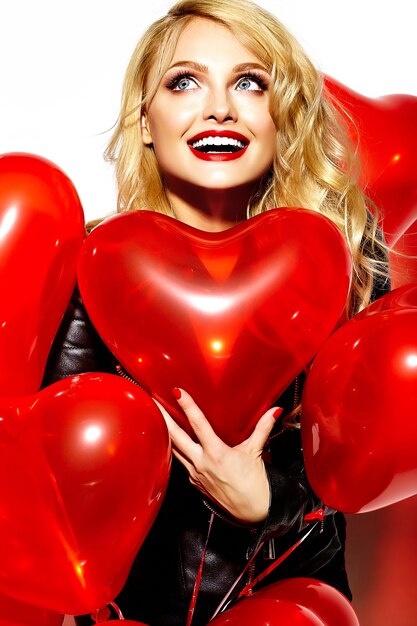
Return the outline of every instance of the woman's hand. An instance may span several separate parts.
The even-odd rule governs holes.
[[[171,437],[174,455],[187,469],[191,483],[207,496],[236,518],[247,523],[256,523],[265,519],[269,509],[270,490],[262,455],[263,448],[276,419],[281,414],[282,409],[272,408],[261,417],[250,437],[235,447],[228,446],[216,435],[208,421],[188,393],[183,390],[175,389],[174,393],[180,406],[186,415],[198,441],[196,442],[175,422],[163,407],[158,404],[166,421]]]

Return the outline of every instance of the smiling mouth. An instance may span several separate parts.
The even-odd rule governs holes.
[[[193,155],[201,160],[215,162],[238,160],[246,151],[250,142],[240,133],[220,131],[212,133],[210,132],[201,133],[188,141],[188,145]]]
[[[226,137],[210,137],[205,137],[196,141],[189,142],[190,147],[199,152],[206,154],[224,154],[241,152],[247,145],[246,143],[240,140]]]

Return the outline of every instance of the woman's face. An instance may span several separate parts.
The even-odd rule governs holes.
[[[152,144],[168,188],[173,180],[211,189],[227,189],[255,182],[265,174],[273,161],[276,143],[276,129],[269,111],[269,73],[256,56],[240,44],[229,29],[209,20],[197,18],[186,27],[180,37],[170,66],[165,74],[142,122],[143,141],[147,144]]]

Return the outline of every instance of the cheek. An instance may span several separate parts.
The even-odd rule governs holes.
[[[152,136],[155,144],[165,140],[175,141],[175,139],[180,139],[184,133],[188,130],[191,123],[195,116],[195,111],[197,106],[189,97],[186,105],[183,98],[170,98],[169,101],[161,100],[153,103],[149,113],[149,124]]]
[[[271,118],[270,124],[267,126],[265,131],[267,135],[268,146],[270,153],[271,159],[271,163],[274,157],[277,150],[277,129]]]
[[[262,143],[263,151],[268,159],[272,162],[276,151],[277,141],[277,132],[276,127],[272,119],[268,114],[263,117],[258,117],[258,123],[256,131],[258,139]]]
[[[276,127],[270,114],[268,106],[265,101],[251,101],[240,107],[240,113],[244,118],[247,125],[252,131],[256,135],[260,137],[267,136],[271,139],[276,136]]]
[[[255,114],[256,116],[256,121],[258,129],[258,132],[264,135],[268,135],[270,138],[275,137],[277,130],[269,111],[268,107],[262,107],[261,111],[258,109]]]
[[[277,129],[269,111],[269,107],[265,107],[264,111],[262,116],[259,116],[259,121],[260,127],[262,134],[266,136],[269,144],[275,151],[276,144],[277,134]]]

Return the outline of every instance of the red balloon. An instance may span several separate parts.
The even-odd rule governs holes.
[[[328,506],[346,512],[354,513],[374,510],[417,494],[417,283],[393,291],[377,301],[341,327],[325,344],[318,354],[308,375],[303,397],[302,433],[306,470],[313,489]]]
[[[320,581],[307,578],[294,578],[272,584],[237,603],[237,604],[210,622],[214,626],[281,626],[285,624],[293,626],[359,626],[359,621],[349,601],[338,591],[332,587]]]
[[[38,617],[35,619],[32,618],[31,621],[20,621],[18,622],[14,619],[6,619],[4,620],[0,618],[0,626],[62,626],[64,616],[59,616],[59,621],[52,620],[47,616],[56,614],[46,611],[44,613],[44,617]]]
[[[0,626],[61,626],[63,621],[63,615],[49,611],[45,609],[23,603],[9,596],[0,593]]]
[[[172,388],[178,386],[190,392],[222,439],[230,445],[238,444],[251,433],[258,419],[314,355],[335,326],[345,305],[351,274],[351,261],[344,239],[332,222],[317,213],[301,209],[280,209],[267,212],[224,232],[208,233],[195,229],[167,216],[147,211],[128,213],[111,218],[95,229],[85,242],[80,258],[79,285],[86,308],[101,336],[129,373],[145,387],[189,431],[189,426],[173,397]]]
[[[417,220],[400,238],[397,242],[393,250],[390,254],[390,274],[392,287],[395,288],[415,282],[417,282]]]
[[[417,169],[415,163],[415,147],[417,143],[417,97],[410,95],[387,95],[376,99],[365,97],[330,78],[326,78],[326,85],[329,91],[340,104],[343,112],[348,112],[346,118],[354,144],[358,146],[363,169],[361,182],[367,193],[382,211],[382,224],[387,242],[392,247],[399,238],[413,223],[417,218]]]
[[[121,589],[127,577],[133,560],[157,513],[166,488],[170,463],[169,438],[163,418],[151,398],[134,384],[109,374],[86,374],[65,379],[30,397],[0,400],[0,474],[3,478],[0,491],[0,590],[23,601],[66,614],[87,614],[111,602]]]
[[[33,155],[12,153],[0,156],[0,281],[2,292],[2,300],[0,308],[0,396],[23,395],[33,393],[39,389],[50,348],[75,284],[77,258],[84,236],[84,222],[82,208],[74,186],[64,173],[53,163]]]

